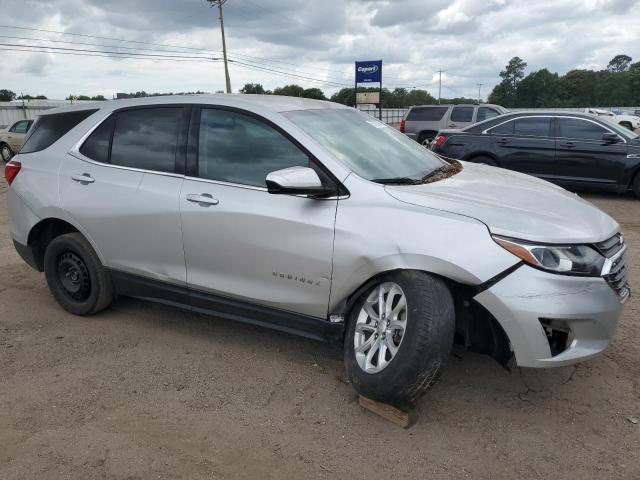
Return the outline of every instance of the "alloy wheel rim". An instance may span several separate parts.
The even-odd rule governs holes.
[[[373,374],[384,370],[396,356],[403,340],[406,328],[407,316],[407,304],[406,297],[401,287],[393,282],[386,282],[377,286],[366,298],[356,320],[354,339],[354,348],[356,360],[359,366],[364,372]]]
[[[59,282],[65,294],[74,300],[79,301],[85,300],[89,297],[91,289],[91,282],[89,272],[84,262],[79,256],[72,252],[65,252],[59,258],[57,271]]]

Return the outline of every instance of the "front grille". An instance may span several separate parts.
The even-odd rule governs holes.
[[[630,292],[628,280],[628,268],[626,264],[624,252],[619,254],[625,246],[622,234],[618,233],[609,239],[594,245],[607,259],[611,259],[619,255],[612,263],[608,273],[604,277],[607,282],[611,287],[619,296],[623,300],[627,298]]]
[[[612,257],[619,251],[624,247],[624,241],[623,237],[621,233],[618,233],[606,240],[595,244],[596,249],[598,249],[605,257],[610,258]]]

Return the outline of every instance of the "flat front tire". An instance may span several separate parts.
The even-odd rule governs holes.
[[[453,342],[455,322],[453,301],[450,291],[442,280],[420,271],[398,271],[384,276],[377,285],[365,292],[355,303],[350,312],[344,344],[344,354],[346,370],[353,386],[363,396],[403,408],[410,408],[427,392],[437,379],[449,355]]]
[[[56,237],[48,245],[45,253],[44,264],[45,277],[49,288],[56,301],[66,310],[75,315],[92,315],[102,310],[110,305],[114,297],[111,279],[101,263],[97,255],[87,240],[79,233],[75,232]]]

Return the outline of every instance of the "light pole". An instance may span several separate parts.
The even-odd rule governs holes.
[[[481,83],[478,83],[478,104],[482,103],[481,102],[481,87],[485,84]]]

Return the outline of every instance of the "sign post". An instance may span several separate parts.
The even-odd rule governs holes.
[[[379,119],[382,120],[382,60],[375,61],[355,61],[355,77],[354,100],[354,105],[357,109],[358,100],[357,89],[359,83],[379,83],[379,99],[378,103],[379,109]]]

